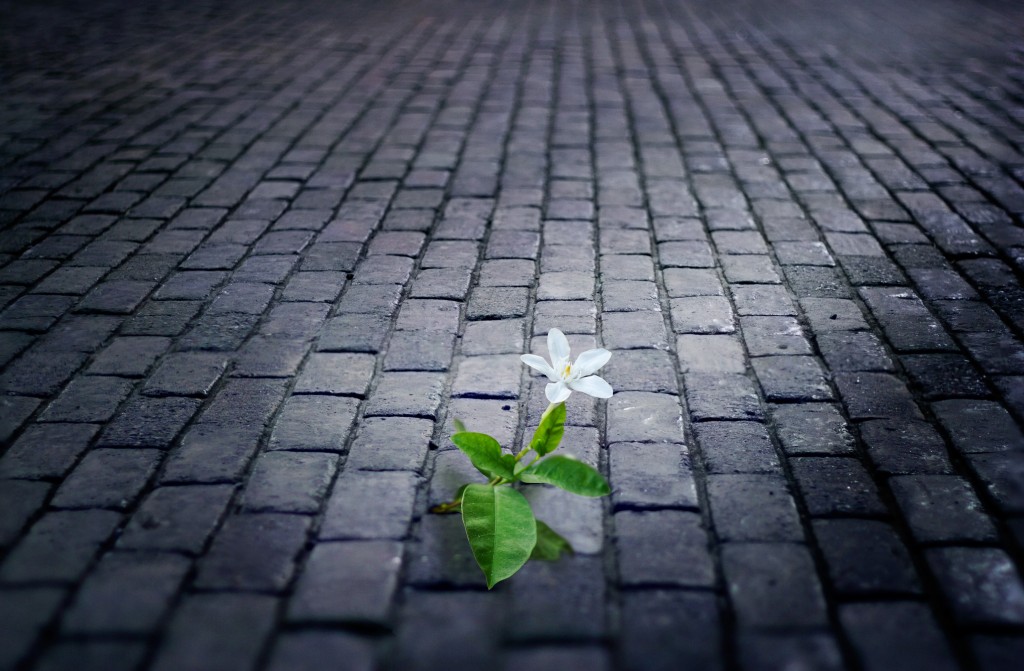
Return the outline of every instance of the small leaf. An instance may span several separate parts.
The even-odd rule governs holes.
[[[520,480],[527,483],[551,484],[573,493],[589,497],[597,497],[609,494],[611,490],[606,480],[597,470],[585,463],[567,455],[554,455],[536,463],[520,474]]]
[[[556,561],[564,554],[573,555],[574,551],[571,545],[567,540],[552,529],[542,521],[537,520],[537,543],[531,555],[531,559],[547,561]]]
[[[513,478],[505,478],[508,479],[514,479],[514,475],[515,469],[519,462],[517,462],[515,456],[511,454],[502,452],[501,459],[504,465],[509,471],[513,473]]]
[[[560,403],[548,409],[543,415],[540,423],[535,432],[529,447],[541,456],[546,455],[558,448],[564,433],[564,426],[566,418],[566,409],[564,403]]]
[[[488,478],[501,477],[509,480],[513,479],[514,456],[502,452],[500,444],[492,437],[483,433],[461,432],[451,436],[452,442],[467,455],[474,466]]]
[[[458,418],[454,418],[452,423],[457,433],[461,433],[467,431],[465,424]]]
[[[537,524],[527,500],[517,491],[508,486],[492,486],[472,483],[465,490],[462,503],[462,516],[468,539],[475,558],[485,575],[489,589],[499,582],[512,576],[529,560],[537,541]]]

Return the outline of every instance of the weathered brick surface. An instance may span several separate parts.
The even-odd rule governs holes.
[[[75,2],[6,3],[0,23],[0,448],[0,669],[32,670],[303,669],[764,669],[996,671],[1018,667],[1024,641],[1024,215],[1019,2],[865,1],[856,3],[618,0],[285,1]],[[567,332],[574,353],[601,346],[614,352],[602,374],[617,392],[608,402],[572,394],[564,449],[605,472],[614,490],[608,499],[586,499],[535,486],[527,494],[538,515],[575,543],[576,557],[535,565],[488,593],[457,518],[428,512],[478,475],[448,438],[457,418],[515,450],[546,409],[545,379],[519,364],[520,353],[545,354],[549,328]]]
[[[227,519],[203,559],[199,562],[195,585],[198,589],[254,591],[284,591],[293,573],[296,560],[305,543],[310,521],[306,517],[287,514],[234,515]]]
[[[807,548],[801,544],[778,543],[726,543],[723,547],[723,565],[727,584],[734,603],[739,626],[744,629],[764,629],[822,625],[826,620],[825,603],[819,577],[813,569],[813,562]]]
[[[724,662],[721,658],[721,613],[712,593],[687,590],[636,590],[623,594],[623,614],[625,625],[622,632],[622,646],[619,661],[622,668],[632,670],[649,669],[666,670],[677,668],[681,665],[695,668],[724,669]]]
[[[707,550],[706,537],[696,514],[671,511],[651,511],[647,512],[620,512],[615,517],[617,536],[617,557],[623,584],[633,586],[674,586],[711,587],[714,580],[713,564]]]
[[[261,455],[256,461],[242,497],[243,508],[252,511],[266,511],[296,513],[313,513],[317,512],[335,473],[338,459],[336,455],[313,452],[291,452],[281,451]]]
[[[108,539],[121,520],[119,514],[102,511],[53,511],[42,517],[13,549],[0,568],[0,581],[15,584],[37,582],[73,582],[80,579],[101,545]]]
[[[296,593],[290,604],[288,617],[297,621],[386,623],[390,617],[391,601],[397,587],[401,564],[401,544],[393,541],[352,541],[337,543],[322,543],[312,552],[296,587]]]
[[[275,598],[262,595],[211,595],[191,595],[179,607],[169,627],[167,638],[161,650],[156,668],[172,669],[181,668],[208,669],[248,669],[255,664],[274,627]]]
[[[898,667],[912,669],[956,669],[958,666],[934,616],[924,604],[910,601],[881,601],[844,605],[840,611],[840,620],[865,668],[872,671]]]
[[[154,631],[173,602],[188,569],[189,561],[182,556],[170,554],[151,555],[116,552],[107,554],[82,584],[69,608],[61,619],[61,629],[69,633],[127,633],[142,634]]]
[[[518,624],[508,637],[514,641],[598,641],[609,631],[605,614],[606,586],[600,557],[580,557],[576,567],[572,568],[563,563],[546,563],[536,562],[524,568],[523,576],[530,578],[517,584],[510,594],[508,617],[514,618]]]

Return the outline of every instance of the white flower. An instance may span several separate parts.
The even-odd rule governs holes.
[[[527,365],[545,375],[551,382],[544,388],[549,403],[558,403],[566,400],[573,391],[579,391],[597,398],[610,398],[613,394],[613,389],[604,379],[593,374],[610,360],[611,354],[608,350],[602,348],[588,350],[579,355],[574,364],[570,362],[570,346],[563,332],[554,327],[548,331],[547,342],[551,364],[539,356],[530,354],[522,355],[521,360]]]

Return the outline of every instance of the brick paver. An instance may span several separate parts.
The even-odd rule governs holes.
[[[1011,1],[492,0],[97,1],[0,4],[0,669],[300,670],[305,669],[988,670],[1019,669],[1024,635],[1024,7]],[[446,438],[456,417],[511,444],[533,428],[545,406],[542,381],[517,362],[557,325],[576,349],[606,345],[615,397],[603,403],[577,393],[568,401],[567,449],[606,472],[614,494],[597,501],[534,488],[530,501],[578,550],[572,560],[534,565],[488,594],[457,519],[427,513],[474,473]]]

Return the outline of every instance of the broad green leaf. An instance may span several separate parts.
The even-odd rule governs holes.
[[[513,479],[514,456],[502,452],[500,445],[495,439],[488,435],[480,433],[462,432],[451,436],[452,442],[467,455],[474,466],[488,478],[501,477],[509,480]]]
[[[565,403],[559,403],[546,411],[542,417],[541,421],[535,432],[529,447],[542,457],[558,448],[564,433],[564,425],[566,417]]]
[[[542,521],[537,520],[537,543],[531,555],[531,559],[547,561],[556,561],[564,554],[574,555],[574,551],[571,545],[567,540],[552,529]]]
[[[537,523],[527,500],[517,491],[508,486],[492,486],[472,483],[465,490],[462,501],[462,516],[468,539],[475,558],[485,575],[489,589],[499,582],[515,574],[529,559],[537,541]]]
[[[454,418],[452,423],[457,433],[466,432],[467,430],[465,425],[459,418]]]
[[[561,488],[569,492],[589,497],[597,497],[609,494],[611,490],[606,480],[597,470],[585,463],[567,455],[553,455],[536,463],[520,474],[520,480],[527,483],[535,483],[550,484]]]

